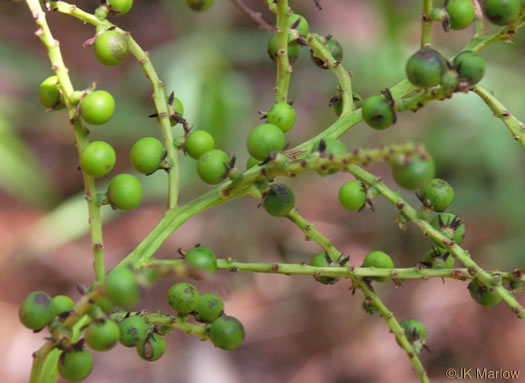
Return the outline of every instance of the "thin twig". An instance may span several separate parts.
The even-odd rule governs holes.
[[[276,31],[275,27],[267,23],[263,18],[260,12],[257,12],[248,7],[242,0],[231,0],[234,5],[242,12],[256,23],[260,28],[265,30],[271,33],[275,33]]]

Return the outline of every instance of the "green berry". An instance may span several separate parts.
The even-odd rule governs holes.
[[[341,96],[335,96],[331,101],[329,105],[329,106],[333,107],[334,111],[335,112],[337,116],[341,116],[343,108],[343,101]],[[355,93],[353,93],[353,100],[354,108],[357,109],[361,108],[363,106],[363,102],[362,98],[359,94]]]
[[[362,184],[358,181],[348,181],[340,188],[338,196],[341,204],[345,209],[352,210],[357,210],[361,209],[364,205],[366,201],[366,192],[364,189]]]
[[[85,333],[85,339],[88,346],[94,350],[99,351],[107,351],[113,348],[118,342],[120,338],[120,330],[118,324],[111,320],[105,320],[101,321],[96,321],[91,323],[88,327]]]
[[[224,151],[217,149],[213,149],[200,156],[197,163],[197,172],[202,181],[208,184],[219,184],[225,180],[230,161],[229,157]]]
[[[335,61],[340,62],[343,60],[343,51],[342,47],[338,41],[332,38],[324,42],[324,46],[329,50]],[[312,60],[319,68],[324,69],[329,69],[324,60],[316,55],[313,50],[310,51]]]
[[[197,308],[199,301],[199,293],[196,287],[188,283],[178,283],[170,287],[168,294],[168,301],[171,307],[180,315],[188,314],[192,312]]]
[[[295,122],[296,118],[296,114],[294,108],[290,104],[286,103],[275,103],[267,114],[267,122],[274,125],[278,126],[283,132],[288,132],[293,126]]]
[[[416,190],[424,188],[433,179],[435,172],[435,165],[432,158],[423,159],[419,156],[413,156],[408,163],[403,166],[394,166],[392,170],[392,174],[395,181],[398,185],[408,190]]]
[[[261,161],[256,159],[252,157],[249,157],[247,161],[246,168],[247,169],[249,169],[255,166],[261,162]]]
[[[424,326],[421,322],[411,319],[407,319],[409,320],[404,320],[399,323],[403,329],[407,340],[411,343],[415,350],[416,354],[419,354],[423,346],[426,342],[427,338],[427,334],[426,330]]]
[[[38,95],[40,103],[46,108],[54,108],[55,110],[62,109],[64,106],[63,102],[62,102],[58,86],[58,80],[57,76],[52,76],[44,80],[39,87]]]
[[[278,56],[278,44],[277,35],[275,35],[268,41],[267,51],[270,58],[275,62]],[[300,51],[300,47],[298,43],[292,42],[288,44],[288,55],[289,63],[292,64],[296,61],[299,56]]]
[[[393,268],[394,266],[393,262],[389,255],[383,252],[379,251],[374,251],[369,253],[365,256],[362,267],[388,268]],[[370,279],[380,282],[384,282],[389,279],[386,277],[373,277]]]
[[[438,269],[445,268],[453,268],[455,262],[454,258],[450,252],[442,248],[433,248],[426,253],[424,257],[423,261],[432,265],[432,268]]]
[[[217,347],[227,350],[232,350],[237,348],[244,342],[245,332],[243,325],[237,318],[230,316],[221,316],[213,322],[209,331],[210,337],[213,344]]]
[[[500,26],[507,25],[511,23],[517,19],[520,15],[522,5],[520,0],[485,0],[483,4],[483,10],[486,17],[493,23]]]
[[[214,4],[214,0],[185,0],[187,6],[189,6],[192,10],[202,12],[200,11],[204,11],[208,9]]]
[[[34,330],[40,330],[49,324],[57,314],[57,312],[51,297],[47,293],[40,291],[36,291],[29,294],[21,303],[19,307],[19,319],[25,327]]]
[[[279,151],[283,149],[286,143],[286,139],[284,133],[278,126],[271,124],[262,124],[253,129],[250,133],[247,139],[247,147],[251,156],[262,161],[268,158],[269,154],[275,151]]]
[[[224,305],[221,299],[217,295],[210,293],[206,293],[201,295],[195,311],[197,312],[197,319],[202,322],[210,323],[216,320],[220,316],[224,309]]]
[[[136,279],[135,273],[128,268],[124,267],[114,270],[105,278],[105,288],[106,296],[115,304],[119,306],[128,307],[137,304],[140,299],[140,291]]]
[[[453,64],[457,72],[460,79],[466,80],[469,85],[473,85],[478,83],[484,76],[486,67],[484,59],[480,56],[474,52],[470,51],[465,51],[454,57]]]
[[[434,211],[441,212],[447,209],[452,203],[454,199],[454,193],[453,188],[445,181],[437,178],[433,178],[421,192],[421,196],[425,201]]]
[[[160,141],[153,137],[144,137],[139,140],[131,147],[129,158],[131,164],[135,170],[144,174],[152,174],[160,167],[165,156],[165,151],[164,147]]]
[[[107,190],[107,197],[112,207],[122,210],[129,210],[135,208],[140,202],[142,195],[142,188],[140,183],[136,177],[128,174],[119,174],[112,179]]]
[[[263,206],[266,212],[273,216],[280,217],[285,216],[294,208],[295,202],[295,197],[293,192],[287,185],[281,184],[273,184],[268,192],[264,196],[263,202]]]
[[[89,175],[93,177],[103,177],[110,173],[114,166],[116,161],[116,153],[111,145],[103,141],[95,141],[88,144],[81,153],[79,159],[80,167]]]
[[[362,113],[364,121],[371,127],[378,130],[382,130],[387,128],[394,124],[396,119],[394,111],[390,103],[381,95],[373,95],[365,100],[362,107]]]
[[[73,301],[70,297],[63,295],[60,295],[53,297],[52,300],[56,313],[59,314],[65,312],[69,312],[73,310],[75,305]]]
[[[91,354],[88,350],[82,349],[83,350],[66,351],[62,352],[59,358],[58,365],[58,372],[61,377],[72,382],[77,382],[83,380],[88,377],[92,370],[93,366],[93,358]]]
[[[205,153],[213,149],[215,145],[215,142],[212,136],[208,132],[201,130],[195,130],[190,133],[187,137],[185,143],[186,152],[188,153],[190,157],[197,160]]]
[[[336,263],[337,257],[329,255],[328,253],[323,252],[316,255],[312,258],[311,265],[317,267],[321,267],[340,266]],[[314,279],[323,284],[333,284],[335,283],[340,279],[335,277],[319,276],[314,276]]]
[[[112,10],[117,10],[120,12],[114,12],[119,15],[123,15],[129,12],[133,5],[133,0],[108,0],[108,2]]]
[[[446,61],[439,52],[431,48],[422,48],[410,57],[406,65],[406,74],[410,82],[414,85],[423,88],[429,88],[438,85],[441,81],[441,79],[447,68]]]
[[[288,27],[290,28],[295,24],[297,23],[297,20],[300,20],[296,27],[295,28],[299,33],[299,34],[303,36],[307,36],[309,32],[309,25],[306,19],[302,16],[298,14],[294,13],[294,14],[289,15],[288,22]]]
[[[449,0],[446,10],[449,17],[450,27],[455,30],[463,29],[467,27],[472,23],[474,19],[475,13],[474,7],[471,0]]]
[[[489,288],[481,284],[477,279],[474,279],[469,283],[468,288],[471,296],[477,303],[486,307],[492,307],[498,304],[502,299],[502,297],[495,293],[491,292]]]
[[[157,360],[162,357],[165,351],[166,347],[165,341],[163,337],[156,333],[152,333],[147,336],[145,340],[137,345],[137,352],[139,356],[143,359],[147,361],[153,361]]]
[[[133,315],[128,317],[124,319],[119,323],[120,335],[120,342],[123,346],[128,347],[136,347],[139,343],[144,342],[148,334],[148,327],[143,318],[137,315]]]
[[[115,104],[114,100],[111,94],[103,90],[99,90],[91,93],[84,97],[80,104],[80,114],[87,123],[94,125],[104,124],[110,120],[114,112]]]
[[[190,267],[195,269],[204,271],[210,274],[215,273],[217,268],[217,262],[215,253],[210,249],[206,247],[199,246],[191,249],[185,254],[184,260]]]
[[[328,137],[315,142],[311,152],[318,152],[325,157],[338,156],[342,155],[346,153],[346,149],[343,143],[337,139]],[[321,169],[317,172],[323,176],[328,174],[332,174],[336,173],[339,169],[329,169],[327,170]]]
[[[454,240],[455,243],[461,244],[465,236],[465,227],[462,220],[454,214],[448,213],[442,213],[437,215],[432,219],[431,224],[434,228],[438,230],[445,236],[450,239]]]
[[[101,35],[100,34],[97,38],[94,45],[94,52],[96,57],[99,62],[105,65],[112,66],[120,64],[127,58],[128,52],[128,46],[126,37],[122,33],[115,30],[104,31]]]

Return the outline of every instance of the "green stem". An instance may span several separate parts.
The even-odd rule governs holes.
[[[289,63],[288,52],[288,32],[289,28],[288,25],[289,13],[288,0],[277,0],[276,17],[277,15],[277,59],[276,57],[277,65],[276,92],[276,103],[283,103],[287,102],[288,92],[291,74],[291,67]]]
[[[497,98],[481,86],[477,85],[471,89],[489,106],[489,108],[493,111],[494,115],[502,121],[512,134],[513,139],[517,141],[525,148],[525,124],[519,120],[512,114],[508,110]]]
[[[49,355],[57,346],[55,342],[48,341],[37,351],[33,355],[33,360],[30,378],[30,383],[44,383],[42,379],[43,372],[46,361]]]
[[[475,39],[481,37],[484,33],[484,29],[483,14],[478,0],[471,0],[472,3],[474,7],[475,12],[474,25],[474,30],[473,39]]]
[[[432,46],[432,30],[433,24],[431,15],[432,11],[432,0],[422,0],[423,2],[422,26],[421,43],[421,48],[428,47]]]

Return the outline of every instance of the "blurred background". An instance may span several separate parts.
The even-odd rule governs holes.
[[[24,2],[4,1],[0,3],[0,308],[2,312],[0,382],[28,382],[32,354],[44,341],[45,333],[33,334],[18,322],[18,303],[32,290],[43,290],[53,295],[67,294],[78,300],[77,285],[91,285],[93,276],[86,207],[73,136],[65,111],[47,113],[37,100],[38,85],[52,74],[45,50],[34,34],[35,26]],[[167,336],[168,349],[162,359],[152,364],[139,359],[134,350],[119,346],[105,354],[95,353],[95,368],[86,382],[291,383],[418,382],[405,355],[380,317],[364,313],[361,293],[351,294],[347,280],[328,287],[307,276],[233,274],[219,271],[214,280],[195,282],[201,292],[214,292],[224,299],[227,314],[240,318],[246,329],[246,343],[234,352],[222,351],[176,331]],[[236,156],[241,167],[248,157],[244,144],[249,131],[259,123],[258,111],[272,107],[276,65],[269,59],[265,47],[271,35],[257,28],[228,1],[220,0],[207,12],[198,15],[187,8],[183,1],[137,0],[128,15],[109,18],[131,34],[148,51],[167,89],[183,101],[189,124],[212,133],[219,147]],[[525,152],[475,94],[456,94],[451,101],[434,102],[416,114],[400,113],[398,123],[386,131],[374,131],[361,122],[342,138],[348,149],[411,141],[424,143],[436,159],[437,175],[453,185],[457,197],[450,210],[465,220],[468,233],[463,244],[484,269],[508,270],[525,267],[525,236],[524,229]],[[377,292],[399,319],[415,318],[427,325],[429,351],[420,356],[434,382],[445,382],[445,368],[522,369],[525,329],[503,302],[491,310],[475,304],[462,281],[409,281],[394,290],[391,281],[377,287]],[[365,98],[404,79],[404,62],[418,48],[420,32],[420,0],[323,0],[321,12],[309,1],[291,1],[290,6],[309,20],[311,32],[334,35],[345,47],[344,68],[353,72],[353,89]],[[82,43],[94,35],[94,28],[64,14],[48,13],[48,22],[60,45],[75,88],[84,89],[93,82],[114,95],[118,106],[111,122],[91,129],[93,139],[109,141],[117,150],[117,164],[110,176],[129,170],[128,148],[141,136],[161,136],[157,122],[146,117],[154,111],[150,87],[140,67],[131,57],[118,67],[103,67]],[[410,267],[419,262],[432,243],[413,226],[401,232],[394,221],[396,210],[381,198],[374,200],[376,211],[347,212],[337,203],[338,188],[350,178],[345,173],[324,177],[308,174],[287,182],[295,189],[298,211],[317,226],[357,266],[372,249],[388,252],[398,267]],[[268,216],[252,198],[228,203],[191,219],[167,240],[156,254],[160,258],[177,258],[177,248],[187,249],[199,243],[214,249],[218,256],[253,262],[308,262],[320,249],[288,221]],[[299,118],[287,138],[293,146],[319,133],[337,119],[328,104],[337,87],[333,75],[312,65],[308,50],[303,48],[293,72],[290,94]],[[161,217],[166,205],[166,173],[141,178],[146,195],[140,207],[126,214],[102,208],[107,268],[113,267],[143,239]],[[518,118],[525,119],[525,34],[520,31],[511,44],[499,43],[480,53],[487,61],[487,73],[481,84],[493,91]],[[181,160],[182,202],[210,189],[196,177],[195,162],[188,157]],[[472,30],[445,33],[435,24],[435,46],[446,56],[452,56],[469,41]],[[166,290],[178,279],[166,278],[145,293],[140,308],[170,313]],[[396,189],[387,166],[375,164],[369,168]],[[262,1],[244,1],[273,24],[274,16],[265,11]],[[99,2],[93,0],[76,0],[78,6],[92,13]],[[414,193],[402,192],[406,199],[417,205]],[[104,191],[109,178],[98,181],[99,191]],[[524,368],[518,381],[525,381]]]

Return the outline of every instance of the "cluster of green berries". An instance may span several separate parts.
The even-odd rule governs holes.
[[[520,0],[485,0],[483,3],[483,12],[488,19],[494,24],[502,26],[510,24],[517,20],[519,17],[524,3]],[[451,28],[457,30],[463,29],[469,26],[473,21],[475,17],[475,10],[471,0],[448,0],[445,10],[448,16],[448,23]]]
[[[192,315],[200,322],[207,323],[206,327],[209,336],[213,344],[217,347],[227,350],[232,350],[237,348],[244,342],[245,332],[242,323],[236,318],[232,316],[228,316],[224,314],[224,305],[221,299],[214,294],[210,293],[200,294],[196,287],[188,283],[178,283],[170,287],[168,294],[168,301],[171,307],[176,311],[179,316]]]

